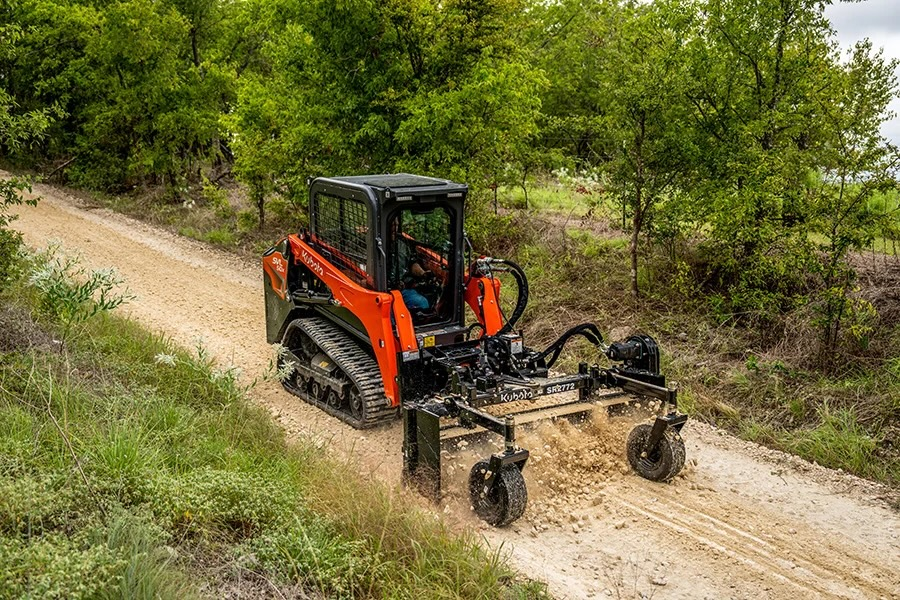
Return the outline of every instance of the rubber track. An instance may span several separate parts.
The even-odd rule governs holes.
[[[324,402],[313,399],[302,393],[295,386],[285,385],[288,390],[305,401],[321,409],[358,429],[364,429],[390,422],[396,418],[397,409],[391,406],[384,392],[384,386],[380,371],[376,362],[355,340],[325,319],[313,317],[296,320],[297,328],[308,336],[325,354],[331,358],[349,380],[359,389],[364,405],[364,420],[357,419],[348,411],[333,408]]]

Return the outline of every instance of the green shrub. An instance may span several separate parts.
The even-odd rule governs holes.
[[[22,240],[21,234],[8,228],[9,224],[18,217],[9,213],[9,207],[26,204],[33,206],[38,202],[34,199],[25,199],[24,194],[31,191],[31,183],[28,179],[0,177],[0,290],[21,275],[23,262],[20,255]]]
[[[85,506],[89,501],[86,491],[79,481],[72,482],[66,473],[59,474],[50,472],[37,475],[31,474],[22,474],[12,478],[0,477],[0,534],[9,536],[30,538],[44,533],[62,529],[76,521],[79,514],[91,509]]]
[[[229,221],[234,218],[235,212],[229,200],[226,190],[218,187],[207,178],[203,176],[202,185],[202,195],[204,199],[213,210],[218,219],[225,221]]]
[[[0,289],[4,288],[11,282],[15,280],[22,274],[23,268],[20,252],[22,245],[22,236],[17,232],[0,228]]]
[[[297,490],[285,486],[284,478],[267,476],[266,472],[254,473],[245,473],[207,467],[179,475],[168,473],[158,473],[151,484],[150,503],[154,512],[177,527],[197,531],[219,526],[245,536],[258,531],[264,526],[279,523],[295,508]]]
[[[243,210],[238,212],[237,217],[237,228],[239,232],[246,233],[258,227],[258,221],[259,223],[258,215],[255,211],[249,210]]]
[[[236,236],[226,225],[212,230],[203,235],[203,240],[214,245],[225,246],[234,246],[236,243]]]
[[[525,240],[526,234],[525,229],[517,219],[509,215],[496,215],[491,212],[484,211],[476,212],[471,210],[465,224],[467,234],[471,240],[477,254],[487,254],[497,256],[509,256],[511,248],[515,247]]]
[[[82,266],[77,256],[62,254],[60,247],[52,245],[35,255],[29,283],[39,291],[41,308],[62,324],[64,334],[68,332],[72,326],[80,324],[100,313],[111,311],[131,298],[130,293],[117,291],[125,282],[114,269],[89,270]]]
[[[367,544],[359,540],[351,541],[339,535],[319,518],[309,514],[295,516],[293,523],[286,527],[266,533],[248,542],[245,547],[254,554],[261,566],[287,580],[304,584],[316,589],[329,598],[353,598],[368,595],[379,568],[379,557],[372,555],[368,550]]]
[[[277,195],[269,200],[267,204],[267,210],[270,217],[266,220],[278,224],[279,228],[295,228],[303,224],[308,223],[308,218],[307,199],[306,195],[301,195],[300,202],[289,196]],[[254,215],[254,223],[258,220]]]
[[[188,227],[183,227],[178,230],[179,235],[193,239],[201,241],[203,240],[203,236],[201,232],[195,227],[191,226],[186,226]]]
[[[125,561],[105,545],[91,545],[82,540],[77,540],[54,534],[27,540],[0,538],[0,598],[17,599],[28,598],[77,600],[96,598],[116,580],[117,575],[125,565]]]

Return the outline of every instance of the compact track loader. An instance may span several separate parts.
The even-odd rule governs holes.
[[[679,433],[687,418],[676,411],[677,395],[659,371],[659,348],[651,337],[639,334],[608,345],[594,324],[575,325],[542,352],[528,348],[515,325],[525,308],[530,293],[524,271],[512,261],[473,255],[462,225],[468,186],[440,179],[404,174],[315,178],[309,181],[310,229],[285,237],[262,255],[268,342],[281,344],[279,359],[286,390],[358,429],[386,424],[403,415],[404,482],[437,499],[441,488],[441,440],[467,429],[503,436],[505,449],[475,463],[469,477],[469,493],[476,514],[495,527],[511,523],[523,514],[528,497],[522,472],[530,453],[516,444],[516,426],[544,418],[558,418],[629,400],[631,394],[658,400],[660,408],[655,422],[637,425],[628,438],[626,452],[632,468],[647,480],[666,481],[682,470],[686,454]],[[549,373],[566,343],[576,336],[589,340],[613,367],[582,363],[575,374],[556,376]],[[500,305],[500,272],[512,277],[518,289],[513,311],[506,317]],[[566,393],[569,398],[548,406],[544,397]],[[468,326],[464,314],[467,305],[475,317]]]

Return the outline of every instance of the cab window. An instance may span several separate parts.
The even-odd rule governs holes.
[[[370,288],[374,287],[368,266],[367,240],[368,232],[368,210],[364,202],[320,193],[315,195],[314,201],[316,205],[311,213],[316,216],[312,227],[316,249],[321,253],[357,284]]]
[[[399,290],[416,324],[437,323],[449,320],[453,314],[452,266],[453,256],[453,223],[450,211],[446,207],[435,206],[424,209],[400,209],[394,212],[389,219],[389,235],[388,282],[389,288]]]

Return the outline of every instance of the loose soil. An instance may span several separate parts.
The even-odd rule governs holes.
[[[748,443],[702,423],[690,422],[683,431],[689,464],[669,485],[646,481],[630,472],[624,458],[624,439],[637,416],[611,419],[602,414],[582,423],[548,423],[524,434],[520,443],[533,452],[525,473],[531,500],[523,518],[504,530],[489,528],[473,517],[464,494],[464,481],[475,458],[491,451],[492,445],[457,444],[446,450],[447,494],[439,509],[455,527],[476,529],[490,546],[503,548],[521,574],[545,580],[557,598],[868,598],[900,598],[900,515],[890,507],[888,489],[844,473],[832,471],[779,452]],[[43,198],[37,207],[21,207],[16,225],[30,245],[39,248],[55,238],[69,251],[77,251],[89,267],[116,266],[137,298],[121,310],[189,347],[199,341],[223,363],[240,367],[248,380],[264,373],[273,355],[265,342],[262,272],[258,265],[111,212],[90,207],[53,187],[38,185],[34,191]],[[399,490],[401,460],[401,425],[359,433],[287,394],[276,384],[262,381],[251,394],[274,415],[290,435],[312,435],[359,466],[361,472],[397,487],[404,498],[428,506],[421,499]]]

